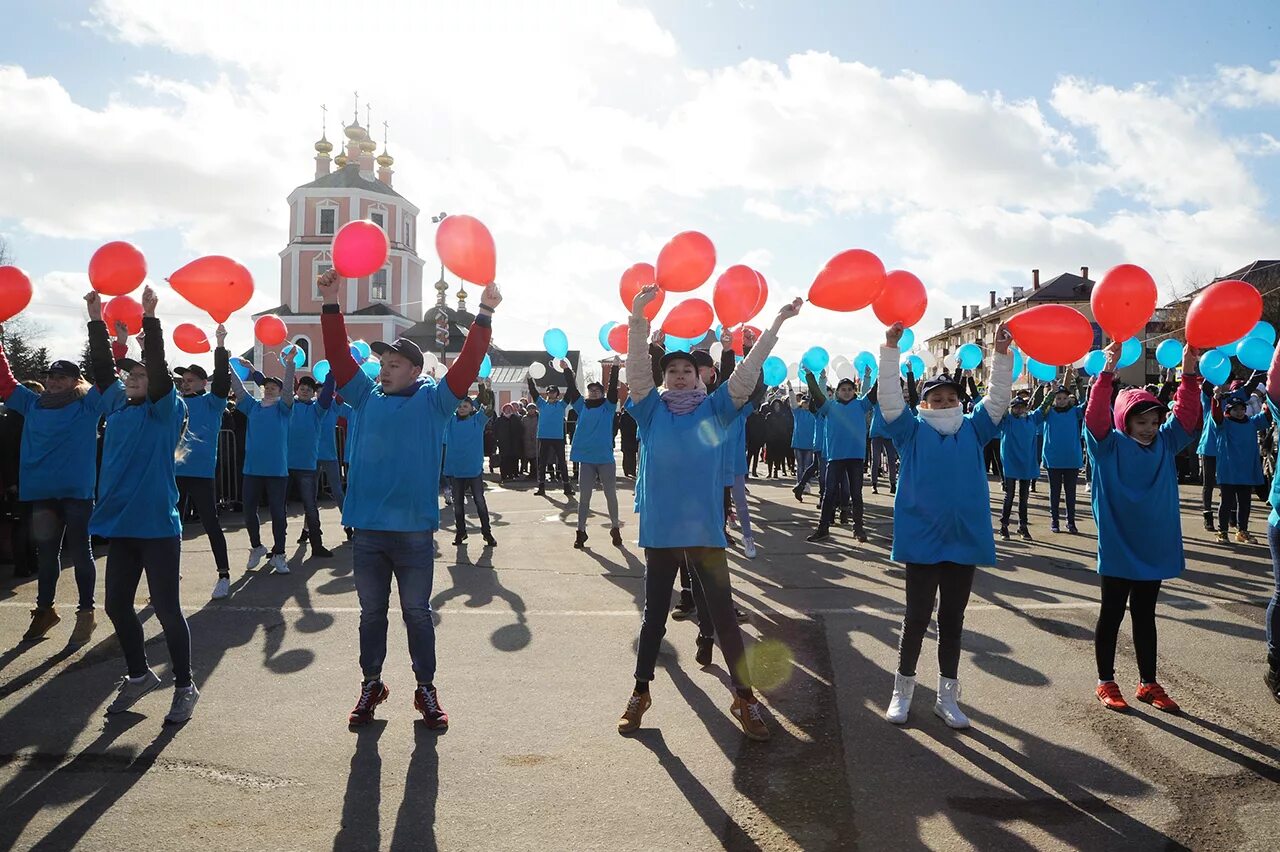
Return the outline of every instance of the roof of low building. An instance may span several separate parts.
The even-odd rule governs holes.
[[[309,183],[301,185],[298,189],[355,189],[402,198],[402,196],[388,185],[379,180],[367,178],[360,174],[359,163],[349,162],[346,165],[316,179]]]

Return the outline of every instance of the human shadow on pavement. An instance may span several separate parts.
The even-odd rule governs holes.
[[[387,726],[387,720],[375,719],[366,725],[355,728],[356,741],[347,778],[339,829],[334,838],[333,849],[337,852],[359,849],[381,849],[380,814],[382,779],[382,761],[379,751],[379,740]]]
[[[459,561],[447,567],[452,581],[449,588],[441,590],[431,599],[431,606],[437,625],[445,620],[448,611],[443,607],[449,601],[465,597],[464,606],[468,608],[482,608],[488,606],[496,598],[504,601],[514,614],[515,621],[494,631],[490,638],[491,644],[500,651],[513,652],[522,650],[530,644],[532,636],[528,623],[526,604],[521,596],[502,585],[497,572],[490,563],[474,564],[466,560],[465,552],[459,552]]]
[[[416,850],[435,852],[437,845],[434,828],[439,782],[439,760],[437,750],[438,734],[426,728],[424,724],[414,721],[414,745],[405,779],[403,798],[399,806],[389,848],[394,852]]]

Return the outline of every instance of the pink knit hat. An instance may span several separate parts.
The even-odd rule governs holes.
[[[1125,432],[1125,425],[1128,416],[1156,408],[1166,412],[1169,408],[1159,401],[1155,395],[1142,388],[1129,388],[1120,392],[1116,398],[1113,414],[1115,428],[1121,432]]]

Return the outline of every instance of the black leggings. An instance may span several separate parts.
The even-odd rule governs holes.
[[[1228,529],[1230,521],[1234,519],[1237,530],[1246,533],[1250,515],[1253,485],[1244,485],[1222,484],[1219,487],[1221,495],[1219,510],[1219,530],[1224,531]]]
[[[1141,681],[1145,683],[1155,682],[1156,676],[1157,635],[1155,620],[1155,607],[1161,584],[1160,580],[1140,581],[1102,575],[1101,580],[1101,608],[1095,631],[1095,653],[1099,681],[1114,681],[1114,667],[1118,632],[1123,619],[1127,601]]]
[[[1000,459],[999,446],[999,439],[994,439],[987,444],[984,449],[984,469],[988,471],[992,474],[1002,479],[1004,478],[1002,464]]]
[[[544,477],[549,477],[548,468],[554,464],[566,491],[571,490],[565,453],[565,441],[561,439],[538,439],[538,450],[536,475],[539,488],[544,488]]]
[[[112,623],[124,653],[130,678],[142,676],[148,670],[143,629],[135,610],[134,601],[142,575],[146,574],[151,605],[162,627],[171,661],[176,688],[191,686],[191,640],[189,627],[180,607],[179,581],[181,537],[151,539],[112,537],[106,564],[105,590],[106,596],[105,610]]]
[[[1002,528],[1007,528],[1009,523],[1014,499],[1015,487],[1018,492],[1020,528],[1026,528],[1028,524],[1028,505],[1030,480],[1015,480],[1005,478],[1003,482],[1004,497],[1001,521]]]
[[[834,521],[837,509],[844,510],[851,502],[853,520],[856,530],[862,530],[864,526],[863,497],[862,493],[864,477],[865,459],[832,459],[827,462],[825,475],[827,480],[822,499],[819,529],[827,530]]]
[[[1075,468],[1048,468],[1050,488],[1050,507],[1051,519],[1054,524],[1058,523],[1061,492],[1065,491],[1066,501],[1066,520],[1069,525],[1074,525],[1075,521],[1076,497],[1079,470]]]
[[[226,539],[219,520],[216,502],[215,479],[209,478],[179,476],[175,478],[179,493],[178,509],[180,518],[185,519],[185,512],[188,504],[194,507],[209,540],[219,576],[230,576]]]
[[[975,566],[943,562],[931,564],[906,563],[906,608],[900,637],[898,673],[914,678],[924,635],[931,621],[935,600],[938,604],[938,659],[940,676],[953,679],[957,677],[963,621],[975,573]]]
[[[1213,501],[1213,492],[1216,485],[1216,456],[1200,456],[1202,471],[1202,511],[1207,516],[1211,518],[1214,510]]]

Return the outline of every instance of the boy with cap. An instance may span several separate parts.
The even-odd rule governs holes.
[[[807,371],[806,376],[811,404],[818,419],[825,422],[826,428],[823,456],[826,464],[826,480],[818,527],[806,540],[816,542],[827,540],[838,509],[848,500],[852,503],[855,536],[859,542],[867,542],[864,525],[862,492],[868,428],[867,416],[875,402],[874,387],[861,397],[857,397],[857,389],[853,380],[846,378],[838,381],[834,400],[827,400],[812,371]]]
[[[567,402],[577,416],[577,425],[572,445],[570,460],[578,466],[579,496],[578,521],[574,547],[582,550],[588,537],[586,528],[592,496],[596,483],[603,489],[611,523],[611,539],[614,546],[622,547],[616,488],[616,462],[614,456],[613,426],[618,408],[618,368],[611,369],[608,388],[599,382],[589,382],[585,399],[577,390],[576,378],[568,361],[562,359],[559,364],[568,377]]]
[[[189,504],[195,507],[210,544],[215,561],[217,577],[212,595],[213,600],[225,598],[230,594],[230,574],[226,540],[218,517],[215,478],[219,435],[230,392],[229,352],[225,347],[226,328],[220,323],[216,330],[216,343],[214,372],[211,389],[208,372],[199,365],[176,368],[174,372],[178,375],[183,399],[188,411],[187,438],[187,452],[177,463],[175,468],[180,519]]]
[[[1075,522],[1076,496],[1080,468],[1084,460],[1081,441],[1084,418],[1084,409],[1065,386],[1060,385],[1047,397],[1039,416],[1043,432],[1043,463],[1049,475],[1051,527],[1052,533],[1059,533],[1060,501],[1065,490],[1067,533],[1078,533]]]
[[[468,536],[465,515],[466,495],[469,490],[476,507],[483,537],[487,547],[497,547],[497,542],[491,534],[490,518],[484,494],[483,468],[484,460],[483,448],[485,428],[490,418],[487,412],[480,408],[478,399],[474,402],[468,398],[464,398],[458,403],[455,415],[448,419],[444,434],[444,442],[447,446],[443,464],[443,472],[450,482],[455,519],[454,546],[462,546]]]
[[[265,556],[270,572],[278,574],[291,573],[285,555],[287,532],[286,497],[288,482],[288,432],[294,396],[283,392],[285,386],[293,387],[295,366],[294,358],[286,358],[283,378],[267,377],[257,371],[251,375],[264,392],[260,402],[247,389],[233,370],[230,375],[237,399],[237,408],[247,419],[243,475],[243,506],[246,529],[252,546],[245,570],[254,570]],[[261,542],[258,507],[265,493],[272,522],[273,546],[269,554]],[[252,369],[251,363],[241,358],[241,366]]]
[[[573,491],[568,477],[565,453],[565,435],[566,403],[562,400],[559,388],[553,384],[548,384],[544,394],[539,392],[531,375],[527,377],[528,389],[538,411],[537,434],[537,488],[535,495],[545,496],[544,479],[547,475],[547,467],[554,464],[559,472],[566,497],[573,497]]]
[[[305,527],[298,543],[310,542],[313,556],[323,558],[333,557],[332,551],[324,547],[317,503],[317,476],[319,448],[322,428],[332,402],[331,395],[323,402],[316,400],[320,385],[312,376],[304,376],[297,380],[294,402],[290,414],[288,437],[288,474],[290,482],[298,492],[304,508]]]
[[[1039,460],[1035,453],[1035,439],[1039,424],[1038,419],[1028,415],[1028,399],[1020,394],[1012,399],[1008,414],[999,424],[1000,460],[1003,477],[1004,500],[1001,517],[1000,534],[1002,539],[1009,540],[1009,523],[1016,490],[1019,504],[1019,520],[1018,533],[1023,540],[1032,541],[1028,523],[1028,502],[1030,485],[1039,475]]]
[[[349,352],[346,328],[339,304],[339,275],[332,270],[318,277],[317,287],[324,300],[322,319],[324,345],[341,395],[353,407],[359,427],[348,452],[349,468],[343,524],[354,528],[353,575],[360,604],[360,664],[363,677],[359,698],[348,719],[351,726],[371,722],[376,707],[390,696],[381,676],[387,650],[387,620],[392,579],[396,579],[415,676],[414,706],[430,730],[447,730],[449,717],[440,704],[434,680],[436,670],[435,631],[430,603],[433,577],[433,533],[439,526],[439,507],[434,487],[440,476],[443,432],[447,421],[475,381],[491,337],[491,318],[502,297],[496,284],[491,283],[483,290],[477,315],[458,357],[439,385],[422,378],[424,358],[416,344],[406,339],[371,344],[382,359],[377,381],[362,372]]]
[[[1251,417],[1248,413],[1249,394],[1242,391],[1224,393],[1219,387],[1214,393],[1211,415],[1216,427],[1217,483],[1221,493],[1217,540],[1225,544],[1228,540],[1228,527],[1234,518],[1237,529],[1236,542],[1253,544],[1257,542],[1247,530],[1250,515],[1252,490],[1264,482],[1258,436],[1270,426],[1271,414],[1266,408]]]

